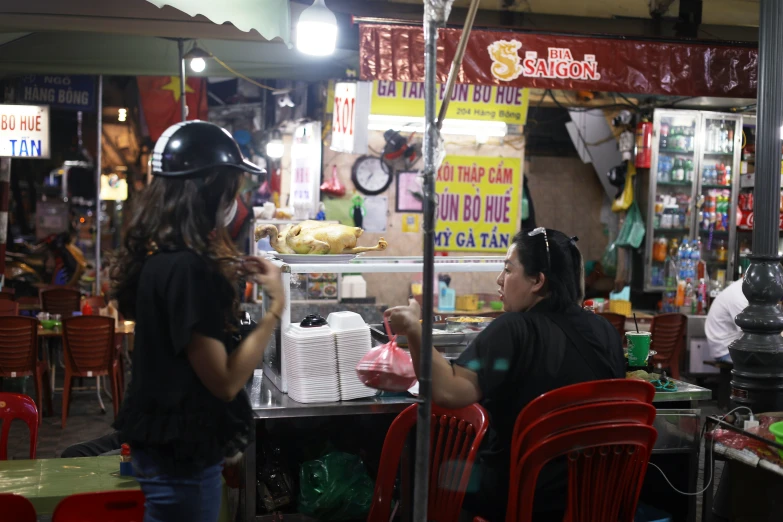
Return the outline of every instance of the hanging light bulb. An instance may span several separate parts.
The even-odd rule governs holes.
[[[206,67],[206,58],[211,58],[212,56],[207,52],[194,45],[194,47],[182,57],[189,62],[190,68],[193,72],[198,73],[203,72]]]
[[[284,146],[281,135],[279,131],[275,130],[272,133],[268,142],[266,146],[266,154],[269,158],[274,159],[278,159],[283,157],[284,153]]]
[[[190,66],[191,70],[197,73],[204,71],[206,64],[205,60],[199,57],[197,58],[193,58],[190,62]]]
[[[121,109],[118,109],[118,122],[125,122],[127,118],[127,109],[123,108],[119,108]]]
[[[325,56],[333,54],[335,49],[338,31],[336,17],[326,6],[324,0],[314,0],[313,4],[301,13],[297,25],[296,31],[297,49],[304,54],[319,56]]]

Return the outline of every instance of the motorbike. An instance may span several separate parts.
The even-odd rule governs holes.
[[[50,235],[35,245],[23,241],[9,246],[15,249],[6,253],[5,286],[14,289],[17,296],[38,296],[39,290],[42,286],[53,285],[72,287],[76,287],[88,267],[83,253],[73,242],[68,232]]]

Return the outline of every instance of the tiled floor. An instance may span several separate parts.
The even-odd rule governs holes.
[[[99,437],[112,431],[111,424],[114,419],[111,400],[107,394],[103,393],[103,402],[107,409],[106,414],[101,414],[95,390],[72,392],[72,402],[65,430],[61,426],[62,396],[60,392],[55,393],[53,404],[54,416],[44,416],[38,435],[37,458],[56,458],[68,447],[73,444]],[[9,459],[24,459],[29,457],[29,432],[26,425],[19,421],[13,421],[9,436]],[[5,391],[19,391],[20,382],[8,382],[3,383]],[[32,382],[27,382],[26,392],[34,396]],[[95,379],[85,379],[84,386],[94,386]]]

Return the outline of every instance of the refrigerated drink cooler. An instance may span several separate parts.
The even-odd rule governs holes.
[[[673,279],[681,280],[690,279],[693,287],[697,288],[702,278],[716,291],[732,281],[734,274],[737,221],[735,209],[737,202],[742,129],[740,115],[699,111],[655,110],[653,121],[652,165],[650,170],[648,215],[646,240],[644,288],[646,292],[676,292]]]

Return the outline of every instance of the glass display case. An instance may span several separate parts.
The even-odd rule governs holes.
[[[666,291],[675,279],[684,281],[690,278],[695,287],[701,278],[726,282],[733,275],[736,226],[736,213],[731,211],[737,204],[738,175],[741,145],[740,115],[696,111],[656,110],[654,114],[653,153],[650,175],[650,196],[645,271],[645,291]]]

